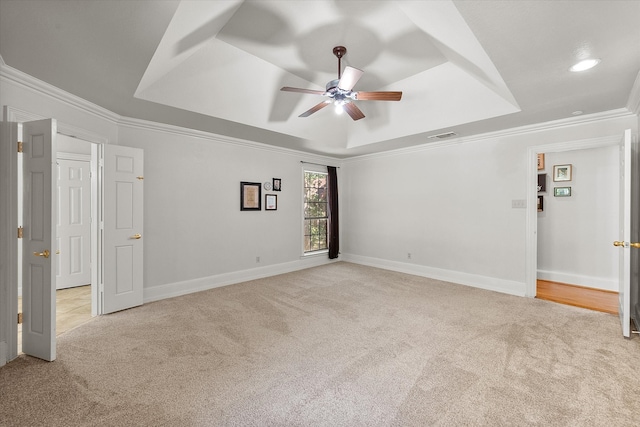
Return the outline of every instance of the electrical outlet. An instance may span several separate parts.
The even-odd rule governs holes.
[[[260,263],[260,258],[258,255],[256,258],[256,263]]]
[[[412,258],[412,254],[411,253],[407,253],[407,259],[411,259]]]

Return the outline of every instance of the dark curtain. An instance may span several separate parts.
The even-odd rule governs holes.
[[[328,233],[329,258],[332,259],[338,258],[339,252],[339,235],[338,200],[338,192],[337,171],[337,167],[327,166],[328,174],[328,193],[329,198],[328,203],[328,223],[329,228]]]

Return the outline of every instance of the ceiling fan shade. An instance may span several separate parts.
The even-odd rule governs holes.
[[[342,46],[336,46],[333,50],[334,55],[338,58],[338,79],[328,82],[325,91],[288,87],[282,87],[281,91],[295,92],[325,96],[331,99],[322,102],[301,114],[299,117],[307,117],[325,107],[333,102],[344,110],[354,121],[359,120],[365,117],[363,112],[352,102],[358,100],[391,101],[400,101],[402,96],[402,92],[395,91],[389,92],[380,91],[372,92],[363,92],[351,91],[365,72],[348,65],[342,74],[341,70],[341,59],[346,53],[346,48]]]
[[[344,91],[351,91],[354,86],[364,73],[363,71],[349,66],[347,66],[344,71],[340,79],[337,87]]]

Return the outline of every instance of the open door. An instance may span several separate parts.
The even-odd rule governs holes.
[[[621,252],[619,258],[619,314],[622,327],[623,336],[630,337],[630,325],[631,303],[630,291],[631,271],[631,247],[640,248],[640,243],[634,243],[630,242],[631,234],[631,130],[626,130],[621,144],[620,163],[620,231],[618,236],[621,240],[614,241],[613,245],[617,247]]]
[[[111,145],[102,145],[103,211],[103,298],[103,315],[143,304],[143,150],[130,147]]]
[[[55,119],[22,123],[23,159],[23,249],[22,254],[23,276],[23,300],[22,352],[52,362],[56,357],[56,316],[55,271],[54,267],[55,251],[51,252],[56,240],[56,190],[57,190],[55,157],[56,153],[55,136],[57,132]]]

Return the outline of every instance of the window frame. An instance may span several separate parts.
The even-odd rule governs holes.
[[[308,220],[305,214],[305,205],[307,202],[307,198],[306,173],[312,173],[321,174],[328,177],[328,172],[326,167],[324,166],[309,164],[304,164],[302,168],[302,192],[301,215],[302,218],[301,223],[301,252],[303,257],[305,257],[328,253],[328,223],[329,219],[328,204],[328,187],[327,190],[326,204],[327,208],[325,211],[326,217],[320,217],[317,219],[325,219],[325,231],[326,235],[325,242],[326,247],[321,249],[306,251],[306,225]]]

